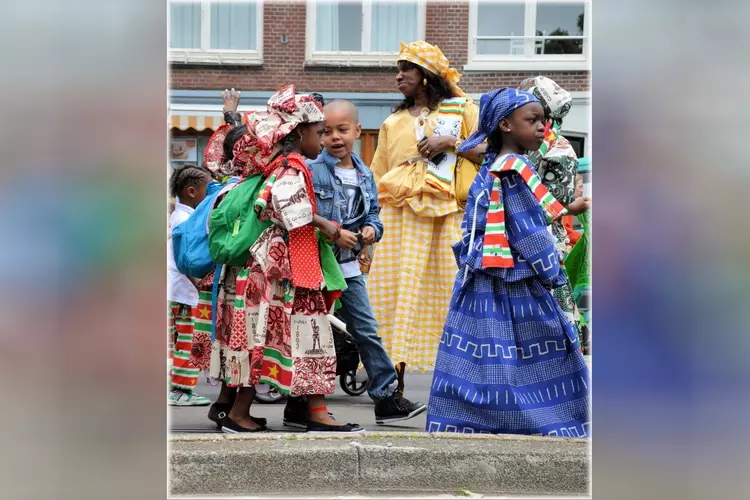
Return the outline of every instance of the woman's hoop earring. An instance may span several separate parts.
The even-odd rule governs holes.
[[[425,86],[426,87],[428,83],[426,78],[423,78],[423,86]]]

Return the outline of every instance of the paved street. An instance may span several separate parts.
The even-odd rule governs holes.
[[[339,421],[357,423],[371,431],[400,431],[405,432],[424,431],[426,413],[407,421],[397,423],[387,426],[376,425],[374,419],[374,404],[366,394],[354,397],[346,394],[340,389],[337,378],[337,386],[335,394],[327,398],[329,409]],[[192,433],[219,432],[213,423],[206,418],[208,407],[171,407],[170,431],[175,432],[188,432]],[[405,396],[412,400],[427,403],[432,376],[431,372],[421,373],[406,373],[405,382]],[[268,427],[273,431],[288,432],[300,432],[290,430],[282,425],[284,402],[268,405],[255,402],[250,413],[255,416],[268,418]],[[205,376],[201,376],[196,392],[214,401],[218,396],[220,387],[207,384]],[[591,368],[591,356],[586,356],[587,362]]]

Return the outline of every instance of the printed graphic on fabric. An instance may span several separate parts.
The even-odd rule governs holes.
[[[335,350],[331,328],[327,317],[323,315],[314,316],[300,315],[294,314],[292,318],[293,357],[322,357],[335,356]]]
[[[359,184],[357,171],[353,169],[347,169],[336,167],[335,172],[337,179],[341,182],[342,190],[345,200],[340,206],[340,215],[342,222],[342,227],[347,228],[358,227],[365,215],[364,210],[364,202]],[[358,268],[356,261],[356,255],[354,251],[338,247],[334,247],[334,252],[340,264],[353,263]]]
[[[307,197],[305,184],[301,173],[298,175],[286,175],[282,178],[276,181],[272,188],[272,194],[275,211],[280,214],[287,229],[288,230],[303,226],[311,222],[313,214],[312,207]]]
[[[341,181],[342,189],[346,202],[340,206],[340,214],[344,227],[353,225],[364,217],[364,203],[359,186],[357,170],[351,169],[346,169],[337,167],[335,170],[336,177]]]
[[[248,383],[250,372],[249,357],[249,353],[247,352],[228,351],[227,355],[228,357],[227,367],[229,372],[225,380],[228,385],[233,386],[244,385]]]

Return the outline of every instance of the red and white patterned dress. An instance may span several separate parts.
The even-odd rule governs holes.
[[[275,223],[262,233],[250,250],[252,258],[244,268],[228,268],[223,274],[218,300],[217,336],[212,348],[211,376],[225,380],[229,387],[250,386],[261,383],[272,385],[285,394],[303,395],[332,394],[335,387],[336,365],[335,351],[323,290],[323,281],[315,231],[310,225],[315,211],[314,198],[310,195],[303,162],[291,161],[274,169],[269,178],[274,179],[270,189],[269,202],[260,217]],[[318,287],[312,288],[297,285],[300,283]]]

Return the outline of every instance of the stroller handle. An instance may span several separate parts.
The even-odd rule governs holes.
[[[347,332],[346,324],[338,318],[336,317],[332,314],[328,314],[328,318],[332,326],[350,335],[348,331]]]

